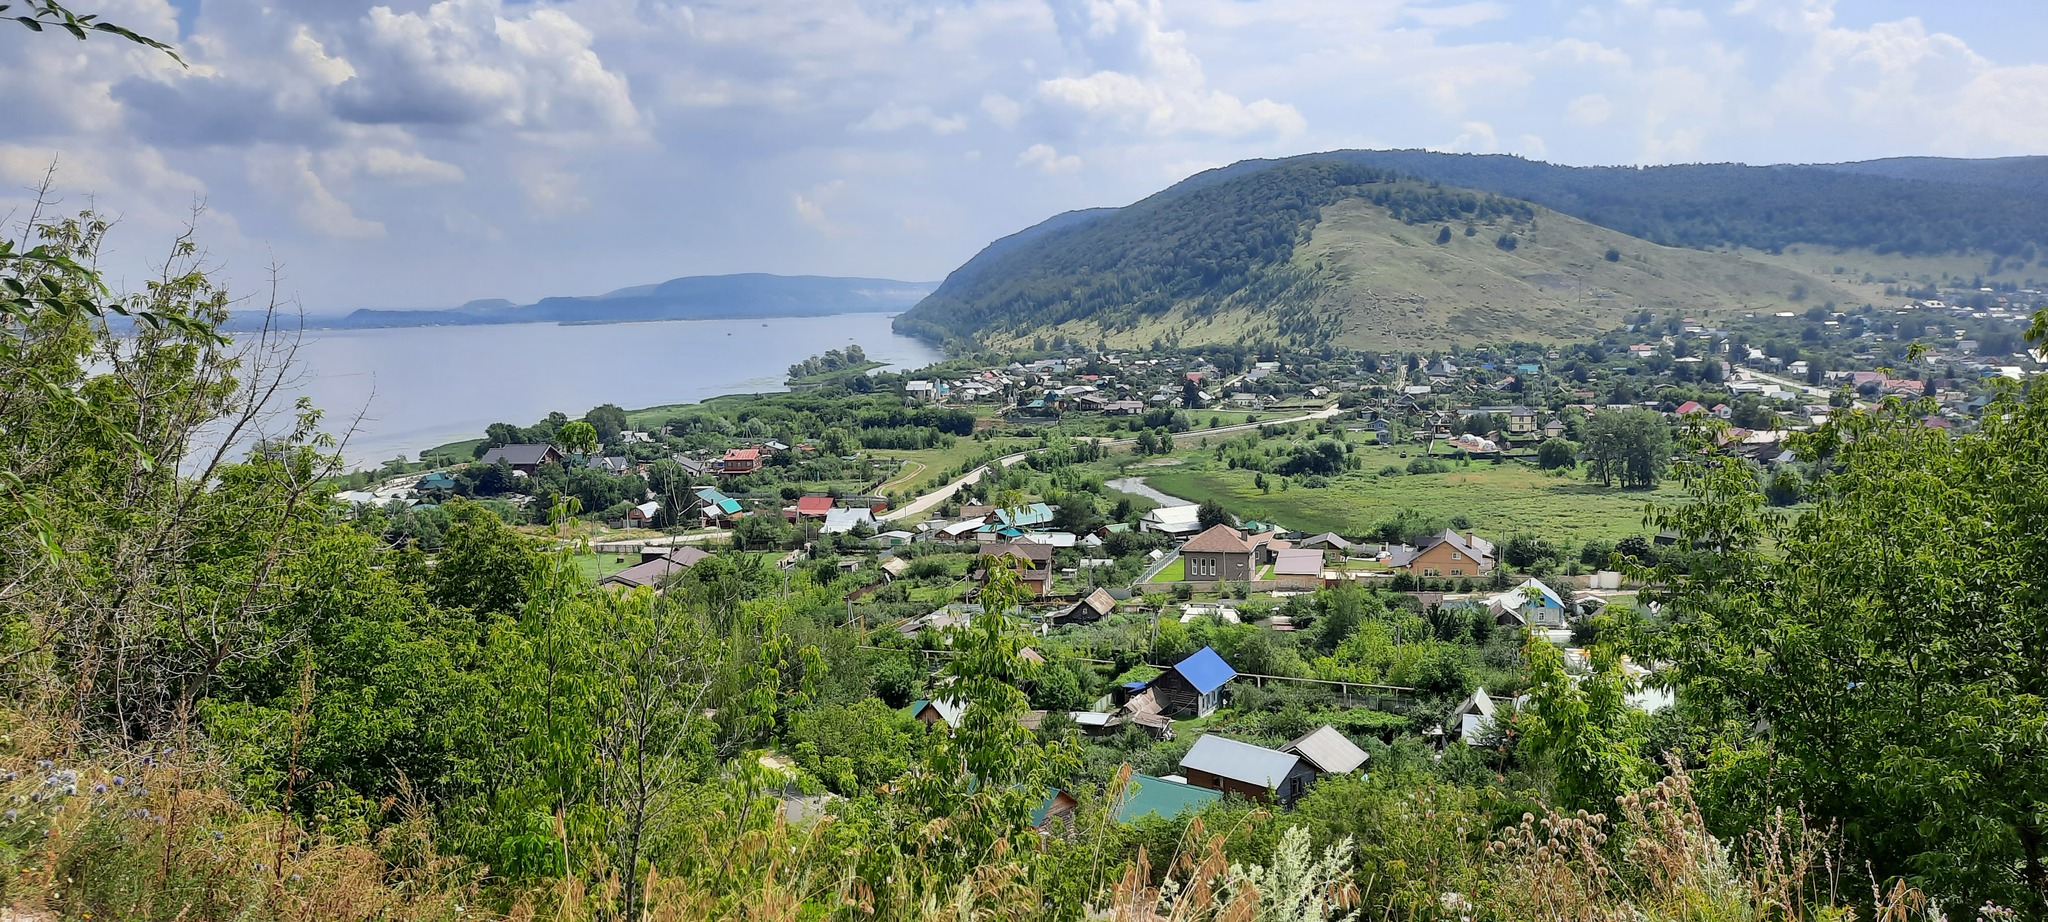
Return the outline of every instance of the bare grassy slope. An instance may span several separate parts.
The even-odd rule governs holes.
[[[1533,222],[1506,220],[1467,224],[1407,224],[1385,208],[1360,199],[1349,199],[1324,207],[1307,240],[1296,249],[1289,268],[1306,272],[1314,281],[1309,303],[1234,303],[1220,310],[1195,311],[1182,306],[1123,330],[1109,329],[1089,318],[993,338],[998,345],[1020,345],[1061,334],[1080,342],[1139,348],[1155,341],[1186,344],[1284,340],[1282,319],[1307,311],[1319,316],[1323,335],[1343,345],[1370,348],[1428,348],[1451,343],[1572,340],[1622,324],[1642,310],[1712,319],[1749,312],[1800,309],[1829,301],[1848,304],[1855,295],[1830,281],[1786,265],[1773,266],[1733,253],[1664,247],[1541,208]],[[1513,250],[1499,245],[1503,233],[1514,237]],[[1444,227],[1452,231],[1447,243],[1436,243]]]
[[[1307,244],[1296,251],[1295,262],[1318,271],[1318,309],[1341,316],[1343,344],[1376,348],[1416,347],[1455,342],[1571,339],[1618,325],[1642,310],[1710,318],[1754,311],[1775,311],[1849,299],[1849,293],[1824,280],[1786,266],[1771,266],[1730,253],[1664,247],[1543,209],[1534,222],[1519,225],[1475,225],[1472,237],[1455,225],[1448,241],[1438,245],[1440,226],[1408,226],[1370,204],[1351,199],[1326,208]],[[1498,245],[1503,232],[1514,235],[1513,250]],[[1605,258],[1611,248],[1620,258]]]

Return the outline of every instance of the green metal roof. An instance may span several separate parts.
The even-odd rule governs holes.
[[[1153,814],[1163,819],[1171,819],[1185,813],[1199,810],[1221,799],[1219,792],[1142,774],[1133,773],[1115,818],[1121,823],[1129,823]]]

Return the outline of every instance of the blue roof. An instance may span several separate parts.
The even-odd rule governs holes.
[[[715,487],[702,487],[695,490],[695,495],[700,499],[708,503],[721,503],[731,499]]]
[[[1174,669],[1201,694],[1206,694],[1219,688],[1237,676],[1237,672],[1210,647],[1205,647],[1175,665]]]

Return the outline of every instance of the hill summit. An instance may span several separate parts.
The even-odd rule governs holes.
[[[1015,345],[1050,336],[1127,347],[1151,344],[1262,341],[1385,348],[1508,339],[1553,340],[1619,324],[1644,310],[1706,316],[1850,302],[1851,292],[1802,270],[1707,247],[1748,247],[1769,252],[1799,242],[1888,253],[1995,252],[2025,266],[2048,236],[2047,210],[2018,207],[2015,196],[2048,171],[2048,157],[2015,162],[1891,161],[1807,167],[1689,166],[1646,169],[1563,167],[1510,157],[1476,157],[1413,151],[1342,151],[1276,160],[1246,161],[1196,175],[1129,206],[1067,213],[989,245],[896,322],[899,331],[933,340]]]

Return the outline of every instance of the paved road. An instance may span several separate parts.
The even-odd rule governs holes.
[[[941,504],[965,487],[978,483],[990,469],[990,465],[981,465],[948,484],[928,492],[903,506],[885,513],[881,518],[885,521],[901,521],[923,515]],[[995,463],[1006,468],[1022,461],[1032,453],[1027,451],[1010,454],[997,459]]]

